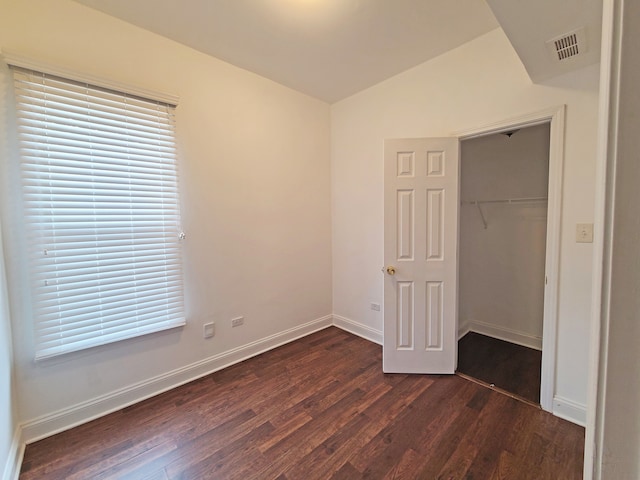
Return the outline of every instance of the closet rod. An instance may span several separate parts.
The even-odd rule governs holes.
[[[487,229],[488,225],[483,211],[481,207],[482,204],[491,203],[505,203],[509,204],[518,203],[528,203],[545,202],[549,199],[546,197],[523,197],[521,198],[499,199],[488,200],[484,200],[464,201],[460,203],[463,205],[476,205],[483,225],[484,229]]]
[[[543,202],[548,200],[547,197],[524,197],[520,198],[498,199],[480,200],[464,201],[460,204],[467,205],[476,205],[488,203],[509,203],[507,204],[516,203]]]

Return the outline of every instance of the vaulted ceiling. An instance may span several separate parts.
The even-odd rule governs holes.
[[[536,0],[532,1],[514,0],[486,0],[524,65],[533,82],[540,82],[561,74],[599,62],[600,52],[602,13],[602,0]],[[564,58],[560,60],[553,43],[549,40],[560,39],[560,46],[565,46],[565,50],[560,53]],[[575,31],[579,45],[574,49],[566,43]],[[578,54],[565,57],[569,52]]]
[[[598,9],[593,6],[602,0],[538,0],[534,2],[507,0],[488,0],[490,6],[482,0],[170,0],[75,0],[80,3],[156,33],[330,103],[337,101],[448,51],[500,26],[505,30],[532,77],[546,78],[567,68],[565,63],[562,70],[539,52],[545,50],[544,41],[537,37],[562,34],[585,4],[590,4],[589,13]],[[528,68],[526,54],[535,59],[534,67]],[[589,30],[599,42],[599,31]],[[577,61],[572,58],[570,68],[576,68]],[[593,21],[599,29],[599,18]]]

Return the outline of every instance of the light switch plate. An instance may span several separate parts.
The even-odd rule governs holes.
[[[215,334],[215,325],[214,321],[209,323],[203,325],[203,334],[204,338],[210,338],[214,336]]]
[[[576,243],[593,243],[593,223],[580,223],[576,225]]]

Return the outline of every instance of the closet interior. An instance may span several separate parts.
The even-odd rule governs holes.
[[[540,404],[540,377],[543,327],[550,133],[549,123],[465,140],[461,145],[459,252],[459,321],[458,372],[534,403]]]

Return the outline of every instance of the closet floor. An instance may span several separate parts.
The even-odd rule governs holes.
[[[458,342],[458,372],[486,383],[535,403],[539,404],[540,400],[541,364],[541,351],[517,345],[473,332],[469,332]]]

